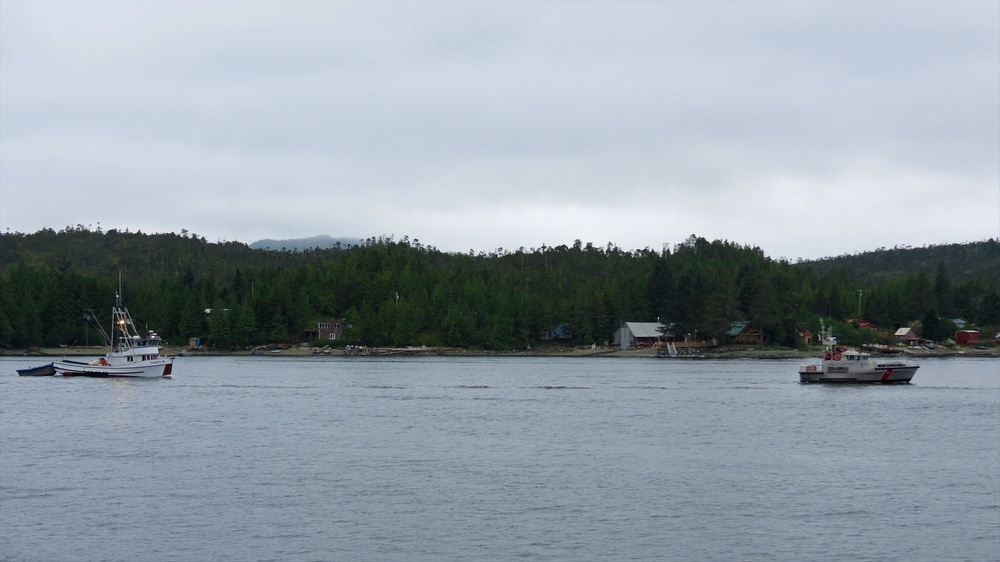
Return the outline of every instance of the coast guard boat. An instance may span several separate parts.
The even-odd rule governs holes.
[[[799,371],[801,383],[879,383],[884,384],[909,383],[919,366],[900,360],[872,358],[870,354],[838,345],[836,339],[823,327],[821,332],[825,349],[824,357],[820,363],[800,366]]]

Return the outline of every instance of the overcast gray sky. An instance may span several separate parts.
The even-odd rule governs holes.
[[[0,229],[26,233],[71,225],[162,232],[192,231],[211,241],[313,236],[408,236],[447,251],[529,248],[582,241],[631,249],[680,243],[691,234],[761,247],[772,258],[815,258],[887,247],[973,241],[1000,236],[1000,2],[219,2],[50,2],[1,0],[0,5]]]

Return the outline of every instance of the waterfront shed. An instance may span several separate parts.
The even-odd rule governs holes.
[[[612,344],[623,349],[628,349],[632,347],[651,345],[657,342],[663,334],[664,326],[658,322],[625,322],[619,329],[615,331],[612,337]]]
[[[807,329],[806,329],[799,333],[800,337],[803,338],[803,342],[807,345],[811,345],[813,338],[813,334]]]
[[[905,342],[912,341],[917,339],[916,335],[912,328],[906,327],[902,327],[897,329],[894,335],[897,342]]]
[[[980,338],[980,332],[976,330],[958,330],[955,335],[955,340],[958,345],[968,345],[973,342],[978,342]]]

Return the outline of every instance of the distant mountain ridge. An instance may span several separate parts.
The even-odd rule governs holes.
[[[313,237],[293,239],[262,239],[249,244],[249,248],[256,249],[301,251],[312,249],[327,249],[335,247],[338,243],[343,247],[365,244],[363,240],[358,238],[342,237],[337,238],[326,235],[313,236]]]

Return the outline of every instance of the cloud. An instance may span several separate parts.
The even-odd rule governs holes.
[[[1000,234],[1000,4],[979,2],[863,3],[383,3],[95,2],[35,3],[13,1],[0,4],[0,228],[25,231],[98,222],[147,231],[192,230],[212,240],[404,234],[443,249],[459,251],[555,245],[576,239],[638,248],[682,241],[691,233],[761,246],[769,255],[813,258],[885,246],[975,240]],[[845,201],[831,214],[830,199]],[[156,193],[153,204],[136,194]]]

